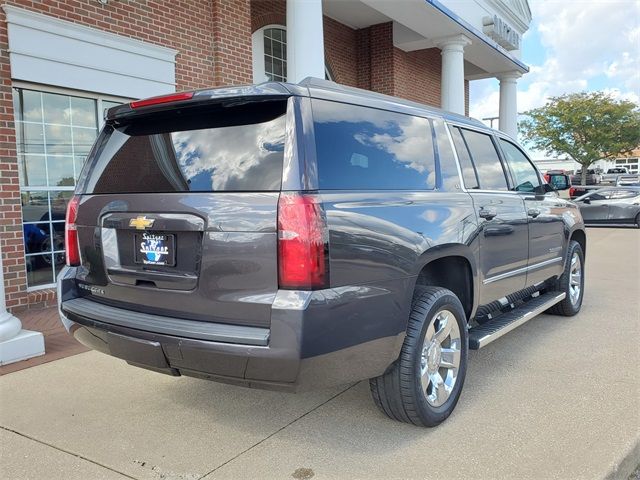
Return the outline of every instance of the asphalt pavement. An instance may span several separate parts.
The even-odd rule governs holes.
[[[0,477],[4,479],[148,479],[152,480],[241,479],[576,479],[627,478],[640,461],[640,231],[629,229],[593,229],[588,229],[586,292],[582,313],[572,318],[541,315],[470,356],[467,377],[461,399],[453,415],[437,429],[423,429],[389,420],[378,412],[369,396],[368,382],[301,394],[291,394],[253,390],[187,378],[174,378],[128,366],[119,360],[92,351],[0,376]]]

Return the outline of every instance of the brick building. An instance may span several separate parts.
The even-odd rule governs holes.
[[[101,127],[103,109],[118,103],[168,92],[214,86],[260,82],[268,79],[298,81],[306,76],[325,76],[337,82],[409,99],[463,113],[468,112],[469,81],[494,77],[501,79],[500,129],[515,133],[517,78],[528,70],[519,60],[521,38],[532,18],[526,0],[398,0],[134,0],[6,0],[0,10],[0,234],[6,302],[10,310],[54,303],[54,277],[64,262],[64,213],[87,152]]]

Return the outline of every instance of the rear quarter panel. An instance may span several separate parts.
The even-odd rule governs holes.
[[[392,293],[393,301],[386,312],[367,312],[361,320],[363,329],[376,328],[376,322],[386,322],[385,332],[391,334],[405,331],[416,278],[423,266],[431,260],[440,256],[450,255],[463,256],[469,260],[475,275],[478,227],[471,197],[465,193],[429,192],[405,191],[401,192],[383,191],[350,192],[342,191],[321,191],[321,198],[325,209],[330,232],[330,264],[331,286],[335,288],[351,285],[382,285]]]

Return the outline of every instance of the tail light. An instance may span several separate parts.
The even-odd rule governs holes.
[[[293,289],[310,290],[324,288],[329,285],[328,248],[328,229],[324,212],[317,196],[297,193],[281,193],[278,205],[278,251],[279,287],[285,289]]]
[[[79,196],[73,196],[69,202],[67,208],[66,216],[65,233],[66,257],[66,264],[69,266],[76,266],[80,265],[80,254],[78,242],[76,221],[77,217],[78,206],[80,198]]]

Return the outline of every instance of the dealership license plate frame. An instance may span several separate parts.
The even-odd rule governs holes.
[[[134,233],[134,261],[136,264],[150,267],[176,267],[176,233],[154,232]],[[163,237],[162,239],[168,248],[167,249],[166,260],[162,261],[152,261],[145,258],[145,254],[141,253],[141,244],[145,236]]]

